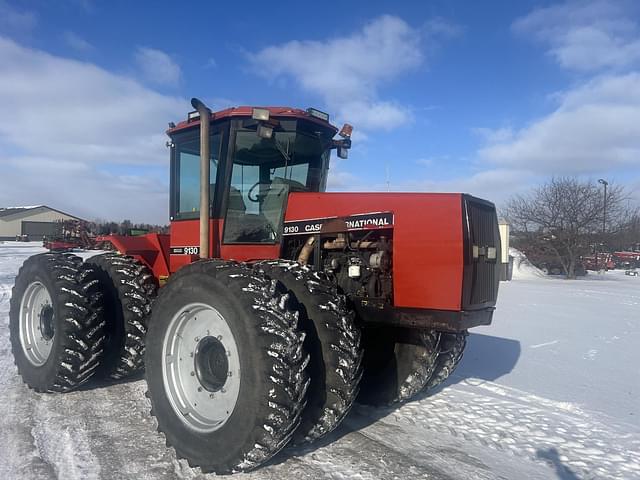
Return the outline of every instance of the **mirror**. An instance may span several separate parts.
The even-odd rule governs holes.
[[[342,159],[347,159],[348,157],[348,149],[344,147],[340,146],[339,148],[338,146],[337,153],[338,157]]]

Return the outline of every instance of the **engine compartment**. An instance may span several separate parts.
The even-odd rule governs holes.
[[[303,236],[287,237],[284,246],[285,257],[313,267],[334,277],[340,292],[362,304],[380,308],[393,304],[393,229],[370,229]]]

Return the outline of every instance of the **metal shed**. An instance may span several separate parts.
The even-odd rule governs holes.
[[[12,240],[19,236],[27,235],[30,240],[41,240],[43,236],[55,234],[58,222],[66,220],[81,220],[80,218],[52,208],[45,205],[39,205],[37,206],[31,206],[0,208],[0,240]]]

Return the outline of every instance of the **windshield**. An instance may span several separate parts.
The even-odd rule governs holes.
[[[224,239],[225,243],[243,243],[247,242],[272,243],[277,241],[282,221],[284,202],[290,191],[319,191],[324,189],[326,168],[329,157],[329,150],[320,136],[299,132],[274,132],[272,138],[267,139],[258,137],[255,131],[237,131]]]

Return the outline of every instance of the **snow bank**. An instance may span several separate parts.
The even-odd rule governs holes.
[[[547,277],[540,269],[534,266],[522,252],[510,246],[508,254],[514,257],[513,264],[513,274],[512,278],[515,280],[520,279],[530,279],[543,277]]]

